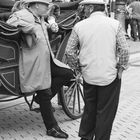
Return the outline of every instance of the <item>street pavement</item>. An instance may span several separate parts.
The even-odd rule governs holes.
[[[124,72],[122,76],[122,83],[119,106],[116,117],[114,122],[112,131],[111,136],[111,140],[140,140],[140,42],[133,42],[132,40],[128,40],[128,42],[130,46],[130,50],[131,56],[130,54],[129,68],[125,71]],[[29,111],[28,107],[23,98],[22,99],[18,99],[14,101],[4,103],[0,103],[0,140],[60,140],[55,138],[47,136],[46,134],[44,125],[42,121],[40,113],[32,112],[34,111]],[[56,110],[54,114],[61,128],[69,134],[69,136],[68,140],[79,140],[78,133],[79,126],[80,122],[80,119],[74,120],[70,119],[63,111],[61,107],[57,103],[57,98],[52,99],[53,106],[54,106]],[[33,104],[34,108],[39,106],[37,104]]]

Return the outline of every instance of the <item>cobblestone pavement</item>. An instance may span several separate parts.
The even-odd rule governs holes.
[[[140,51],[139,46],[140,48],[140,42],[135,42],[129,41],[129,43],[131,47],[130,51],[131,51],[130,63],[130,67],[123,73],[122,82],[122,86],[121,90],[120,101],[118,110],[113,127],[112,133],[111,136],[111,140],[140,140],[140,75],[139,77],[140,69]],[[34,111],[29,111],[27,104],[25,103],[23,99],[17,99],[19,100],[9,102],[7,103],[0,103],[0,140],[58,140],[58,139],[51,137],[47,136],[46,134],[44,125],[42,121],[40,113],[32,112]],[[56,110],[54,114],[57,119],[59,124],[62,129],[69,133],[69,137],[68,140],[79,140],[78,136],[78,132],[80,121],[80,119],[75,120],[71,120],[63,111],[61,107],[57,103],[57,98],[52,99],[53,106],[54,106]],[[34,103],[34,107],[38,107],[38,105]]]

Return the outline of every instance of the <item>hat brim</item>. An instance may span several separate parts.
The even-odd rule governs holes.
[[[47,5],[52,3],[52,1],[48,2],[43,0],[29,0],[24,3],[29,3],[27,4],[32,3],[40,3],[47,4]]]
[[[105,5],[107,3],[104,2],[100,3],[102,2],[98,2],[86,1],[88,2],[83,1],[79,3],[80,5],[85,4],[83,5],[88,4],[94,4]]]

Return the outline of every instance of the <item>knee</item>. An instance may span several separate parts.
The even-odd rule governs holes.
[[[52,94],[51,89],[47,89],[43,90],[37,91],[37,94],[39,102],[43,101],[47,101],[51,100]]]
[[[74,72],[71,70],[69,70],[66,75],[67,76],[65,76],[67,80],[70,80],[74,78]]]

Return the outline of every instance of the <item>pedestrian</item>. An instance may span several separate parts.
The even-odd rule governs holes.
[[[83,78],[83,89],[85,102],[85,106],[83,115],[81,121],[79,131],[79,137],[81,137],[81,140],[98,140],[109,140],[113,122],[115,117],[118,105],[120,92],[121,82],[121,78],[122,72],[126,69],[128,65],[129,53],[129,48],[126,41],[125,34],[123,28],[119,22],[119,21],[106,16],[105,11],[105,4],[104,0],[83,0],[80,4],[84,6],[84,11],[87,18],[77,23],[73,28],[72,32],[68,41],[65,54],[67,58],[69,64],[73,69],[77,68],[81,71]]]
[[[47,130],[47,135],[59,138],[68,138],[68,134],[60,129],[60,128],[56,120],[52,111],[51,101],[52,97],[54,97],[56,93],[64,84],[68,84],[73,76],[73,71],[66,65],[56,59],[55,58],[51,49],[50,43],[49,42],[47,29],[52,27],[44,21],[44,16],[45,18],[47,13],[48,15],[51,7],[52,7],[52,1],[50,0],[24,0],[25,5],[26,4],[25,8],[22,8],[22,9],[15,12],[11,15],[7,22],[9,24],[17,27],[21,29],[23,33],[23,41],[21,41],[21,47],[19,63],[19,70],[20,84],[21,92],[28,94],[29,93],[36,92],[39,100],[40,110],[45,126]],[[57,26],[54,31],[58,30]],[[57,90],[54,86],[52,85],[57,86]]]
[[[131,3],[127,2],[125,6],[125,25],[126,37],[129,39],[130,38],[128,33],[129,25],[130,27],[130,35],[133,39],[133,31],[131,29],[131,8],[129,8],[129,4]]]
[[[134,1],[129,4],[129,8],[132,9],[131,18],[131,29],[132,27],[134,41],[139,41],[140,39],[140,1]]]

